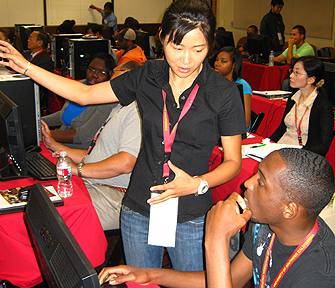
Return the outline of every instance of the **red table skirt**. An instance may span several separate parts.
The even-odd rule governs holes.
[[[23,218],[24,213],[22,212],[4,215],[0,215],[0,279],[9,281],[13,284],[20,287],[32,287],[43,281],[39,269]],[[76,176],[72,177],[73,189],[73,196],[69,198],[64,199],[64,206],[56,208],[57,209],[94,268],[100,265],[105,261],[105,253],[107,249],[107,242],[99,220],[88,193],[82,179]],[[28,186],[38,182],[29,177],[24,179],[0,182],[0,189]],[[42,181],[42,185],[52,185],[57,189],[57,180]],[[44,146],[42,153],[51,160],[51,154]]]

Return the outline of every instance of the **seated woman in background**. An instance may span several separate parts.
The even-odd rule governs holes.
[[[215,70],[229,80],[233,81],[243,86],[244,102],[244,107],[245,113],[246,123],[249,132],[250,127],[252,99],[252,90],[250,86],[242,77],[242,70],[243,66],[241,53],[236,47],[226,46],[220,50],[216,58],[214,66]]]
[[[333,130],[334,122],[332,106],[326,95],[325,91],[321,88],[324,82],[323,78],[324,74],[324,65],[322,61],[312,56],[306,56],[298,59],[294,65],[292,73],[290,75],[290,84],[292,88],[300,89],[292,96],[288,100],[284,114],[280,125],[270,137],[271,140],[279,143],[301,145],[305,149],[318,153],[325,156],[331,144],[333,137]]]
[[[2,40],[6,41],[12,45],[21,53],[23,52],[23,46],[20,37],[13,32],[12,30],[4,28],[5,29],[0,29],[0,40]]]
[[[107,118],[109,115],[111,110],[115,104],[108,104],[90,105],[82,106],[71,101],[66,101],[61,110],[53,114],[42,117],[41,119],[50,127],[60,126],[60,128],[56,130],[51,130],[51,136],[58,142],[60,142],[69,147],[81,149],[87,149],[98,130]],[[104,53],[98,53],[90,63],[86,71],[86,80],[80,81],[88,85],[93,85],[110,80],[113,73],[113,70],[116,66],[115,62],[111,55]]]

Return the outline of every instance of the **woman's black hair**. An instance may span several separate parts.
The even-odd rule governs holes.
[[[232,80],[235,81],[240,78],[242,78],[242,73],[243,65],[241,52],[237,48],[230,46],[226,46],[219,50],[218,54],[222,52],[226,52],[230,54],[230,58],[233,64],[235,64],[234,67],[233,71]]]
[[[207,41],[209,50],[211,51],[214,40],[214,33],[216,25],[215,17],[213,11],[206,0],[177,0],[170,5],[165,12],[162,20],[160,37],[162,44],[168,35],[168,43],[171,41],[177,45],[181,43],[185,35],[198,27],[202,32]]]
[[[3,28],[1,28],[0,31],[1,32],[4,34],[6,40],[9,39],[10,43],[11,44],[21,53],[23,52],[23,48],[21,40],[19,36],[14,33],[11,29]]]
[[[95,54],[92,59],[91,62],[96,58],[104,61],[105,62],[106,70],[107,73],[109,77],[109,80],[112,74],[113,73],[111,73],[116,66],[115,60],[114,59],[110,54],[106,53],[97,53],[99,54]]]
[[[321,81],[324,77],[325,70],[323,62],[321,60],[314,56],[304,56],[299,58],[298,58],[294,65],[299,62],[302,62],[304,69],[309,77],[315,77],[315,80],[313,84],[314,86]]]

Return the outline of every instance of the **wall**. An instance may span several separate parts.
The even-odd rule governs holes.
[[[96,11],[88,8],[92,2],[95,6],[103,8],[104,3],[108,0],[45,0],[47,9],[47,25],[53,25],[58,26],[66,19],[74,19],[77,25],[84,25],[88,22],[94,22],[101,23],[101,15]],[[44,25],[43,0],[1,0],[0,19],[0,27],[10,27],[16,24],[35,24]],[[160,23],[165,10],[173,0],[114,0],[115,13],[120,24],[124,23],[124,19],[129,16],[136,18],[141,23]]]
[[[235,11],[234,7],[238,1],[226,0],[218,0],[217,21],[217,25],[225,27],[227,31],[232,31],[234,35],[235,44],[241,37],[246,36],[246,28],[236,28],[236,25],[234,25],[234,17]],[[316,37],[312,37],[308,36],[308,28],[307,33],[306,41],[310,43],[315,45],[318,50],[322,47],[329,46],[334,47],[335,45],[334,29],[335,25],[334,9],[332,7],[332,18],[328,22],[328,27],[331,26],[332,28],[330,39]],[[258,11],[266,11],[262,16],[261,14],[257,23],[249,23],[254,24],[259,28],[261,20],[265,13],[270,10],[270,5],[271,1],[268,0],[268,7],[264,7],[264,1],[254,0],[248,0],[248,5],[245,5],[244,9],[249,13],[253,15],[261,13]],[[285,36],[286,40],[290,38],[289,34],[292,28],[286,22],[290,23],[289,18],[291,14],[291,11],[286,11],[285,13],[285,8],[289,8],[291,5],[284,5],[282,12],[284,23],[286,23]],[[303,5],[301,5],[301,9],[305,9],[307,11],[318,8],[314,0],[305,0]],[[315,26],[319,25],[319,22],[313,22],[313,18],[309,17],[310,18],[306,18],[306,23],[295,23],[305,26],[311,25],[311,24]],[[289,21],[285,21],[286,16]],[[287,0],[285,1],[290,4]],[[237,19],[238,21],[241,19]]]

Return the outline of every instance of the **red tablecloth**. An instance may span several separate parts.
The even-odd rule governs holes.
[[[225,200],[232,192],[236,192],[240,194],[244,193],[244,185],[243,187],[244,182],[257,172],[259,162],[256,161],[250,158],[243,158],[242,161],[242,168],[240,173],[236,177],[229,181],[223,184],[213,188],[211,188],[213,199],[214,204],[221,200]],[[213,151],[212,155],[210,159],[210,171],[219,165],[223,160],[223,152],[216,146]],[[242,145],[257,143],[261,143],[263,137],[255,135],[255,137],[249,138],[242,141]]]
[[[284,79],[288,78],[288,70],[292,67],[288,65],[280,66],[273,66],[254,64],[249,62],[243,61],[243,68],[242,75],[243,79],[247,81],[253,90],[262,91],[279,90],[281,89],[281,85]]]
[[[43,281],[38,266],[29,238],[23,218],[24,213],[22,212],[4,215],[0,215],[0,280],[8,280],[13,284],[20,287],[32,287]],[[107,249],[107,241],[89,195],[81,178],[75,176],[72,177],[73,189],[73,196],[69,198],[64,199],[64,206],[56,208],[57,209],[94,268],[100,265],[105,261],[105,253]],[[37,183],[31,178],[0,182],[0,189],[28,186]],[[50,181],[41,181],[43,185],[52,185],[57,189],[57,179]],[[51,160],[51,153],[44,147],[42,153]]]
[[[286,105],[286,101],[279,99],[271,100],[257,95],[253,95],[252,104],[252,110],[258,114],[260,112],[264,112],[265,114],[262,122],[257,131],[257,134],[263,137],[270,137],[272,134],[280,124]],[[335,140],[333,139],[332,143],[328,152],[325,157],[330,163],[334,171],[335,176]],[[334,121],[334,127],[335,125],[335,119]]]

